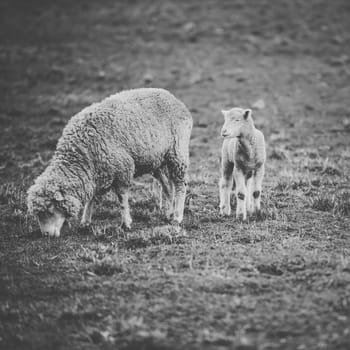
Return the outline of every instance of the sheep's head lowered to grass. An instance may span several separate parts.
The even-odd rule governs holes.
[[[249,134],[254,126],[253,120],[251,116],[251,109],[233,108],[227,111],[221,110],[225,118],[225,121],[221,131],[221,136],[225,138],[231,138],[243,136],[246,134]]]
[[[46,236],[55,237],[60,236],[61,229],[66,219],[73,216],[77,216],[81,207],[80,201],[74,197],[60,190],[58,186],[54,186],[50,183],[46,183],[39,177],[35,184],[28,189],[28,209],[31,214],[37,217],[42,234]]]

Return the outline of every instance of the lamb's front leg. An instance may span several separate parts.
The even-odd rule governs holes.
[[[223,159],[222,164],[222,174],[219,183],[220,205],[219,204],[220,211],[220,215],[224,215],[229,216],[231,212],[231,205],[230,203],[231,193],[233,182],[233,163]]]
[[[253,214],[254,210],[254,206],[253,191],[253,177],[250,177],[247,181],[246,183],[247,188],[246,207],[248,216],[249,215]]]
[[[234,178],[236,185],[236,199],[237,203],[236,212],[236,218],[239,219],[246,220],[247,218],[246,201],[248,192],[246,186],[244,173],[239,169],[235,168],[234,171]]]
[[[129,194],[127,189],[123,189],[118,191],[118,198],[120,202],[121,206],[122,228],[129,229],[131,228],[132,219],[130,214],[129,199]]]
[[[87,202],[85,205],[81,221],[81,225],[83,226],[91,224],[91,222],[94,206],[94,202],[92,198],[91,200],[87,201]]]
[[[253,197],[253,211],[258,214],[260,213],[261,207],[261,200],[262,184],[264,176],[265,171],[264,164],[256,171],[256,173],[253,180],[253,193],[252,191]]]

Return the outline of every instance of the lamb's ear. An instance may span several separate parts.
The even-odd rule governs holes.
[[[227,117],[229,111],[223,110],[221,110],[221,113],[225,116],[223,117]]]
[[[249,119],[247,118],[251,116],[252,112],[250,109],[246,109],[244,112],[243,117],[245,120]]]

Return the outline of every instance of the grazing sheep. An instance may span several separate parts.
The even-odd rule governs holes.
[[[166,90],[150,88],[145,88],[120,92],[86,108],[70,119],[58,142],[56,151],[47,168],[36,180],[34,185],[28,190],[28,211],[37,216],[42,234],[59,237],[61,228],[65,220],[70,217],[77,217],[83,204],[85,205],[81,222],[88,225],[91,221],[94,199],[96,195],[102,194],[111,189],[115,191],[121,204],[122,223],[125,228],[130,228],[132,220],[129,212],[128,191],[133,178],[145,174],[151,174],[161,183],[163,190],[172,206],[174,221],[181,224],[186,193],[186,179],[189,162],[189,142],[192,126],[192,117],[185,105]]]
[[[222,147],[222,155],[221,178],[219,182],[220,202],[220,215],[230,215],[231,211],[230,202],[231,189],[235,183],[235,189],[237,202],[236,217],[246,220],[247,214],[260,213],[260,203],[266,156],[264,135],[261,131],[256,129],[249,109],[233,108],[227,111],[222,111],[225,119],[221,134],[224,139]]]

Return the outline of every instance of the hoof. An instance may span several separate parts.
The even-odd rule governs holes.
[[[257,220],[263,220],[264,218],[263,212],[260,210],[256,210],[255,213],[254,213]]]
[[[123,223],[122,222],[121,227],[124,231],[131,231],[131,227],[130,223],[129,225],[125,223]]]
[[[236,220],[239,222],[245,222],[247,221],[247,217],[246,216],[245,218],[243,214],[240,214],[236,215]]]
[[[58,233],[59,234],[55,233],[49,233],[45,232],[42,234],[44,237],[51,238],[57,238],[61,235]]]
[[[42,235],[45,237],[52,238],[56,238],[60,237],[60,231],[56,230],[55,230],[51,232],[44,231],[43,233],[42,231]]]
[[[225,207],[220,207],[220,208],[219,212],[221,216],[230,216],[231,212],[231,209],[224,206]]]
[[[91,222],[88,222],[84,221],[86,222],[81,221],[79,225],[79,228],[82,229],[90,228],[91,226]]]

